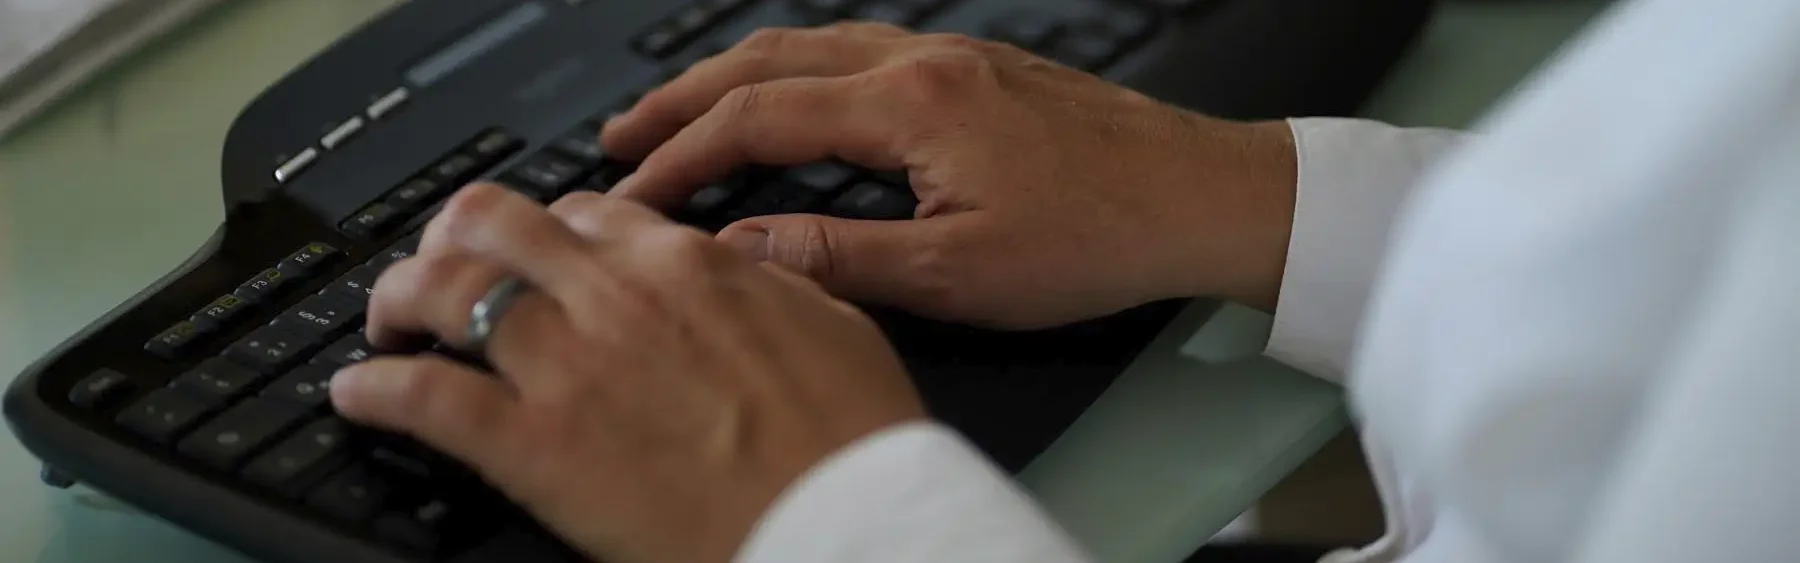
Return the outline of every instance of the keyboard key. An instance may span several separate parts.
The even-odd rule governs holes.
[[[792,168],[786,174],[786,179],[821,193],[834,193],[844,187],[854,179],[858,173],[858,169],[840,162],[825,161]]]
[[[865,5],[857,10],[855,18],[861,20],[886,23],[901,27],[911,27],[919,22],[923,16],[923,11],[913,4],[902,1],[880,0]]]
[[[470,145],[469,152],[477,159],[488,165],[491,165],[515,152],[524,145],[523,141],[502,131],[492,131],[484,134]]]
[[[607,157],[606,152],[599,142],[599,132],[596,128],[588,126],[582,126],[552,142],[551,147],[564,155],[581,161],[590,166],[596,166],[602,163]]]
[[[1149,14],[1139,9],[1122,7],[1115,9],[1106,9],[1104,13],[1082,26],[1086,29],[1090,29],[1106,34],[1123,42],[1132,42],[1137,41],[1150,34],[1155,26]]]
[[[986,30],[987,37],[1035,52],[1043,51],[1064,32],[1066,25],[1059,16],[1039,10],[1026,9],[1008,12],[997,18],[989,24]]]
[[[420,178],[406,182],[389,194],[385,203],[397,212],[410,215],[423,210],[434,202],[447,191],[447,185],[430,179]]]
[[[383,468],[400,472],[416,478],[429,479],[436,473],[432,463],[426,460],[420,453],[419,448],[399,447],[380,447],[371,451],[369,461]]]
[[[830,215],[853,219],[878,220],[900,220],[913,218],[916,210],[917,201],[911,193],[877,183],[863,182],[854,187],[831,204]]]
[[[307,485],[306,479],[328,469],[333,462],[341,459],[346,450],[347,427],[343,420],[331,417],[314,421],[247,464],[242,474],[249,482],[292,496],[298,494],[299,489]]]
[[[793,0],[796,7],[813,13],[835,17],[847,15],[855,4],[857,0]]]
[[[262,374],[269,375],[282,371],[285,367],[303,357],[320,344],[320,337],[316,335],[294,335],[273,326],[264,326],[251,333],[230,347],[227,352],[227,357]]]
[[[541,199],[552,199],[559,196],[588,172],[589,168],[551,153],[545,152],[531,157],[507,173],[506,183],[515,188],[537,196]]]
[[[433,179],[447,185],[458,185],[462,184],[471,178],[482,164],[475,157],[463,154],[455,154],[441,161],[432,168],[431,175]]]
[[[429,498],[410,510],[403,512],[388,512],[378,517],[372,525],[374,534],[384,541],[423,551],[433,551],[453,531],[452,524],[458,516],[457,509],[451,502],[437,498]]]
[[[250,398],[232,407],[182,440],[177,449],[181,453],[217,468],[229,470],[236,467],[252,452],[301,421],[306,413],[298,408],[258,398]]]
[[[688,213],[698,216],[709,216],[720,211],[732,200],[736,193],[736,189],[731,184],[717,183],[703,188],[690,197],[685,209]]]
[[[293,307],[274,322],[275,326],[296,334],[328,335],[361,322],[364,316],[365,304],[327,293],[309,297]]]
[[[1082,33],[1065,36],[1052,47],[1048,56],[1071,67],[1087,71],[1096,71],[1109,62],[1112,57],[1121,50],[1121,44],[1115,39],[1091,33]]]
[[[365,361],[374,355],[373,347],[363,333],[355,333],[345,336],[326,348],[312,362],[330,367],[341,367]]]
[[[307,496],[306,504],[327,516],[348,524],[356,525],[367,521],[375,515],[386,502],[390,491],[389,485],[367,466],[357,463],[349,466],[326,479]]]
[[[324,267],[342,255],[342,251],[328,244],[315,242],[294,253],[285,259],[278,265],[278,269],[296,278],[304,277]]]
[[[201,327],[204,331],[211,331],[227,324],[250,309],[251,304],[243,298],[235,295],[226,295],[220,297],[196,314],[191,320]]]
[[[216,357],[207,359],[198,366],[179,377],[170,386],[217,403],[225,403],[237,397],[260,379],[260,374]]]
[[[680,29],[672,25],[664,24],[653,27],[637,38],[636,45],[641,53],[653,58],[663,58],[678,50],[686,39]]]
[[[68,401],[78,408],[95,409],[106,408],[132,391],[136,387],[129,377],[117,371],[109,369],[100,369],[75,385],[68,394]]]
[[[344,298],[359,304],[366,304],[373,293],[375,284],[380,272],[377,268],[371,265],[364,265],[353,269],[332,283],[326,290],[328,294]]]
[[[175,360],[185,353],[204,332],[197,323],[190,321],[182,321],[163,331],[145,344],[145,350],[164,359]]]
[[[215,408],[218,404],[176,389],[163,388],[149,395],[125,409],[115,418],[115,422],[140,436],[160,444],[167,444]]]
[[[387,267],[399,261],[410,257],[416,253],[422,238],[422,234],[414,234],[398,241],[370,260],[367,264],[379,270],[383,270]]]
[[[700,32],[713,23],[717,14],[710,6],[703,4],[693,4],[683,9],[668,21],[679,33],[691,35]]]
[[[271,383],[261,395],[265,398],[281,402],[294,407],[312,410],[324,407],[329,402],[329,383],[338,368],[334,366],[315,364],[308,364],[294,369],[284,376]]]
[[[357,237],[367,237],[378,234],[384,230],[394,225],[401,217],[398,211],[392,206],[384,202],[377,202],[366,207],[340,225],[340,229],[347,234]]]
[[[291,281],[291,277],[277,268],[272,268],[263,271],[241,285],[233,294],[251,304],[259,303],[274,295]]]

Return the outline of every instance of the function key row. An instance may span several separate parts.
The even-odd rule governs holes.
[[[178,322],[157,335],[144,345],[145,350],[166,360],[179,360],[200,340],[223,331],[253,308],[278,296],[284,288],[309,279],[344,255],[343,251],[328,244],[315,242],[296,251],[274,266],[264,270],[241,284],[231,293],[219,297],[186,319]]]
[[[409,220],[435,203],[519,150],[525,142],[500,130],[491,130],[483,133],[392,189],[380,199],[364,207],[340,223],[339,229],[346,234],[359,239],[373,238],[384,234],[390,229]]]
[[[754,0],[698,0],[682,8],[638,35],[632,43],[641,54],[659,59],[672,55],[741,9],[751,4]]]

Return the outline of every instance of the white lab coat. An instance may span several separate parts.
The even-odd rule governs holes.
[[[1800,562],[1800,0],[1640,0],[1607,18],[1472,136],[1341,119],[1294,119],[1301,170],[1295,233],[1268,354],[1302,370],[1347,384],[1387,515],[1388,533],[1373,545],[1336,552],[1328,561],[1437,563]],[[739,555],[744,563],[1075,563],[1089,558],[1022,493],[954,433],[922,422],[870,436],[814,468],[768,512]]]

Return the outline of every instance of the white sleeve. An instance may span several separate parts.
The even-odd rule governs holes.
[[[1368,120],[1344,118],[1304,118],[1288,120],[1297,142],[1298,180],[1293,228],[1271,336],[1265,353],[1268,357],[1315,376],[1342,384],[1362,319],[1389,246],[1389,232],[1405,200],[1422,177],[1463,139],[1463,133],[1438,129],[1404,128]]]
[[[796,482],[765,514],[738,554],[738,563],[1088,563],[1089,557],[1011,480],[954,431],[938,423],[919,422],[884,430],[834,454]]]

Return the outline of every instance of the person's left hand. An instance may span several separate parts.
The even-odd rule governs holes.
[[[580,192],[546,208],[498,186],[475,185],[460,192],[429,226],[419,255],[396,264],[378,280],[369,309],[369,338],[380,349],[424,333],[461,346],[473,305],[505,278],[517,278],[530,287],[503,313],[484,352],[500,379],[434,355],[379,357],[338,373],[331,388],[336,408],[349,419],[416,438],[464,462],[588,556],[615,563],[727,562],[767,509],[794,480],[833,452],[886,427],[924,418],[924,411],[897,358],[872,322],[807,279],[744,258],[699,231],[671,224],[650,209],[612,197]]]

